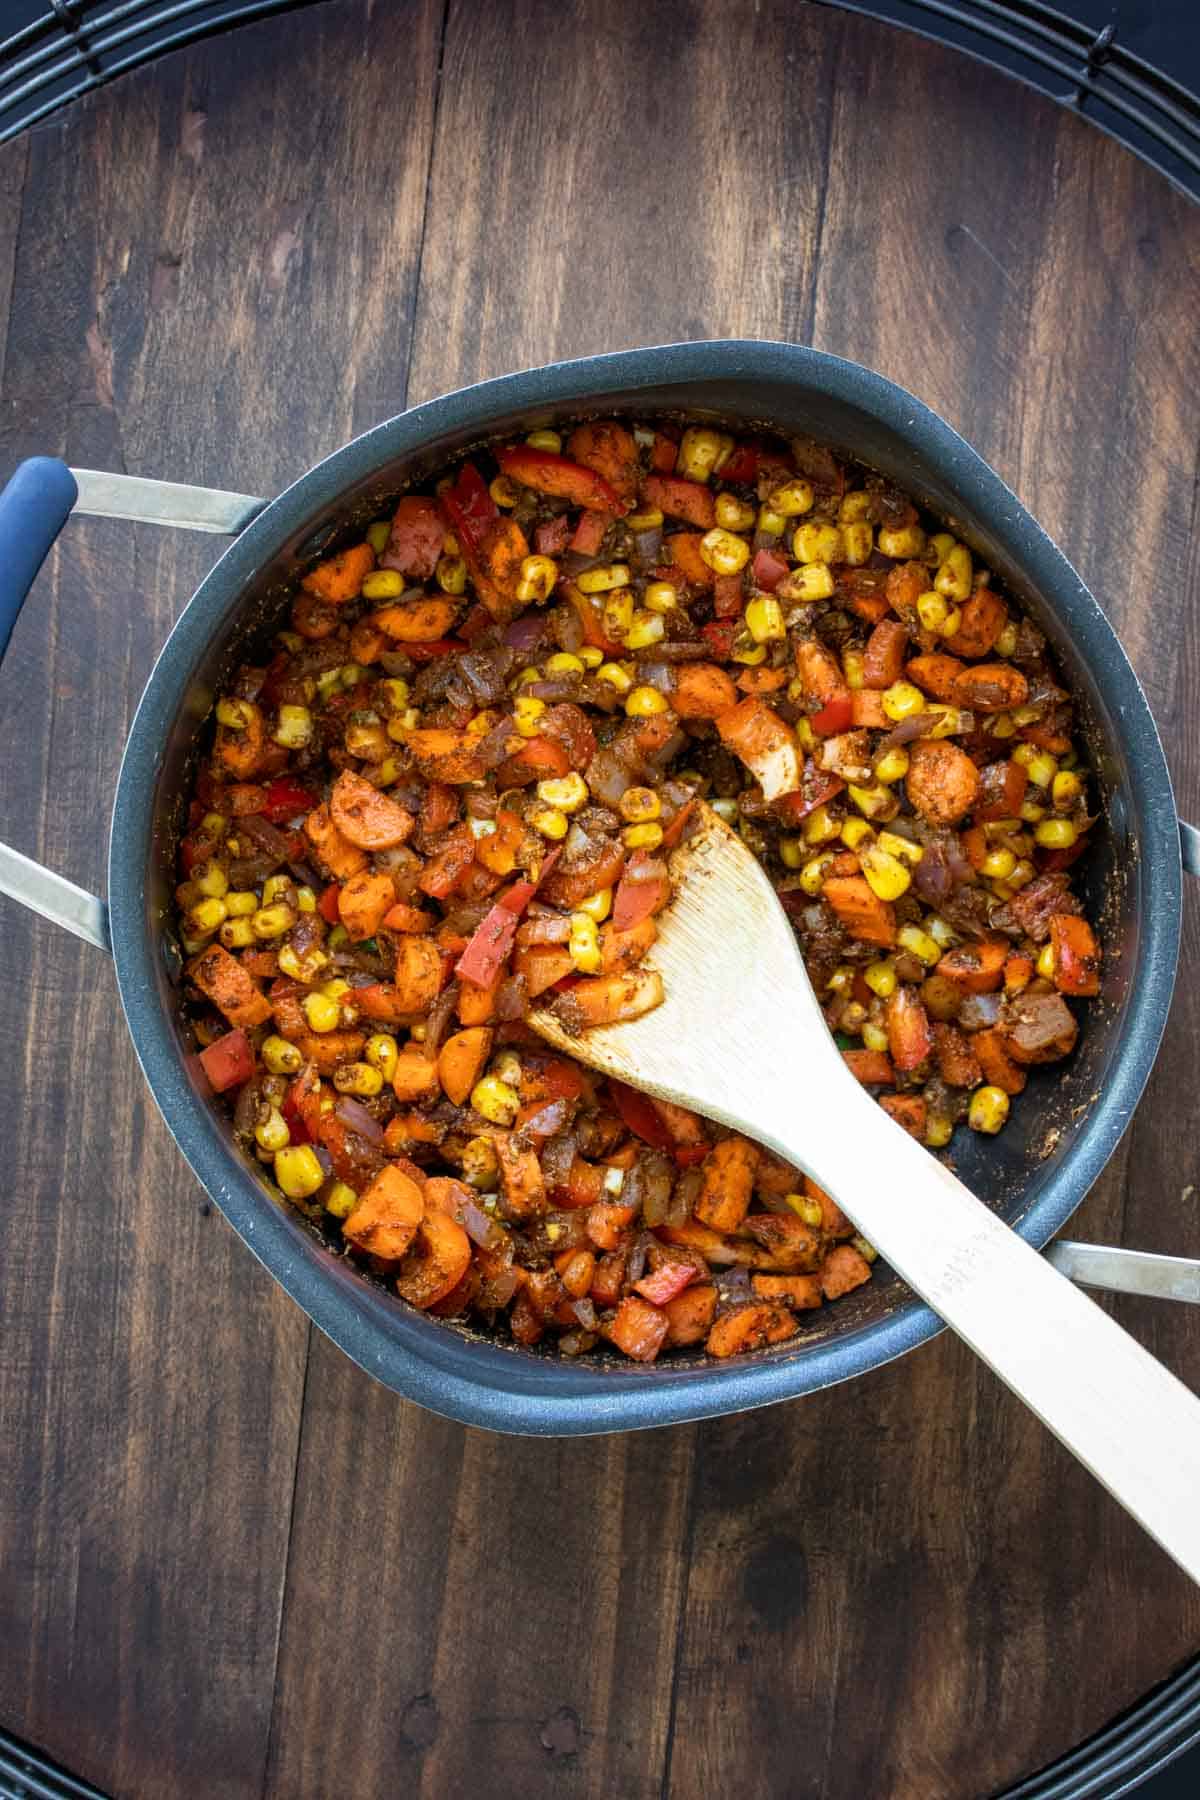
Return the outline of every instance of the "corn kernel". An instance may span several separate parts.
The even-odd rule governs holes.
[[[843,495],[840,502],[838,512],[839,521],[844,524],[848,522],[860,522],[868,520],[872,504],[871,495],[865,490],[851,490]]]
[[[842,651],[842,664],[844,677],[847,685],[852,691],[861,691],[865,684],[865,658],[862,650],[854,647],[848,647]],[[804,691],[801,685],[801,698]]]
[[[578,903],[577,910],[600,923],[608,917],[612,907],[613,889],[609,886],[599,890]]]
[[[676,472],[691,480],[706,482],[720,464],[727,460],[733,446],[732,439],[710,428],[690,427],[683,433],[676,460]]]
[[[256,941],[254,935],[252,924],[248,918],[240,917],[225,920],[220,926],[218,935],[220,942],[225,949],[232,951],[248,948]]]
[[[836,589],[830,566],[821,562],[803,563],[787,577],[778,590],[784,599],[804,603],[830,598]]]
[[[890,528],[881,525],[876,536],[879,552],[893,559],[910,559],[919,557],[926,547],[926,533],[920,525],[912,525],[895,528]]]
[[[881,998],[886,999],[895,991],[897,984],[897,977],[893,962],[885,959],[873,962],[866,967],[863,972],[864,979],[872,991]]]
[[[370,600],[387,600],[399,597],[405,590],[405,578],[395,569],[380,569],[367,574],[363,580],[361,591],[363,598]]]
[[[786,529],[787,521],[785,516],[765,504],[759,508],[757,523],[757,530],[764,535],[781,537]]]
[[[544,675],[551,678],[584,673],[584,665],[575,653],[559,651],[548,657],[543,666]]]
[[[378,1068],[364,1061],[343,1064],[334,1071],[332,1079],[335,1089],[340,1093],[363,1097],[373,1097],[381,1092],[384,1084],[384,1076]]]
[[[955,706],[943,703],[926,702],[926,710],[936,715],[936,723],[928,729],[925,735],[932,738],[944,738],[961,734],[973,729],[974,715]]]
[[[546,806],[532,808],[527,816],[527,822],[544,837],[557,842],[566,836],[569,822],[566,814],[557,808]]]
[[[577,586],[583,593],[602,593],[620,589],[628,586],[630,579],[629,565],[621,562],[608,565],[601,565],[585,571],[576,577]]]
[[[387,547],[391,533],[391,521],[381,520],[373,523],[367,528],[366,539],[376,556],[381,555]]]
[[[604,680],[616,688],[618,692],[628,694],[632,686],[632,678],[629,672],[618,663],[610,662],[603,662],[596,669],[596,678]]]
[[[597,646],[585,645],[580,647],[577,653],[585,665],[585,669],[592,670],[598,669],[604,660],[603,653]]]
[[[562,777],[543,780],[537,786],[538,797],[546,805],[566,813],[575,813],[590,800],[590,791],[584,778],[575,770]]]
[[[341,1019],[341,1010],[337,1000],[324,993],[316,992],[305,996],[301,1004],[310,1028],[318,1034],[327,1033],[337,1028]]]
[[[874,766],[874,772],[877,781],[886,785],[890,785],[901,779],[908,771],[910,760],[909,752],[902,746],[894,746],[879,757]]]
[[[628,850],[645,849],[657,849],[661,844],[664,836],[662,826],[656,822],[625,826],[621,834],[623,843]]]
[[[766,503],[770,510],[786,519],[803,515],[810,511],[814,504],[814,490],[809,482],[801,478],[794,478],[774,489],[768,495]]]
[[[1006,741],[1015,735],[1016,727],[1009,712],[1002,712],[992,716],[987,723],[987,728],[991,736]]]
[[[558,578],[558,567],[550,557],[542,555],[529,555],[522,560],[516,591],[516,599],[524,604],[542,602],[550,597]]]
[[[537,430],[529,434],[524,441],[528,446],[558,454],[562,452],[562,439],[559,433],[547,428]]]
[[[345,950],[350,942],[346,927],[339,922],[331,930],[328,935],[327,942],[328,950],[332,953]]]
[[[897,899],[906,892],[911,884],[911,875],[903,863],[896,857],[881,849],[876,844],[862,849],[859,854],[863,873],[873,892],[882,900],[890,902]]]
[[[945,532],[940,532],[932,535],[929,540],[927,548],[929,553],[935,560],[935,566],[939,566],[945,561],[951,550],[955,548],[957,541],[952,534]]]
[[[867,563],[874,549],[874,536],[872,526],[866,522],[852,522],[841,527],[842,551],[842,560],[852,566],[861,566]]]
[[[1057,760],[1051,753],[1034,749],[1032,755],[1022,757],[1019,753],[1021,749],[1033,747],[1020,746],[1014,753],[1014,760],[1023,762],[1031,785],[1044,789],[1050,787],[1057,772]]]
[[[939,961],[942,954],[941,947],[931,935],[916,925],[908,924],[900,928],[897,934],[897,947],[914,955],[927,967],[933,967]]]
[[[465,560],[461,555],[443,554],[438,560],[435,571],[438,586],[444,592],[454,596],[464,594],[468,572]]]
[[[896,832],[885,830],[880,833],[879,842],[880,848],[889,854],[897,857],[913,866],[917,864],[923,859],[925,852],[922,845]]]
[[[643,786],[634,786],[626,789],[619,802],[619,811],[626,822],[632,824],[644,823],[658,819],[661,814],[661,799],[654,789]]]
[[[1016,650],[1018,641],[1018,632],[1016,624],[1010,620],[1003,628],[996,640],[994,648],[995,654],[1002,658],[1011,658]]]
[[[735,639],[730,654],[731,660],[746,666],[757,666],[765,662],[767,655],[766,645],[756,644],[748,631],[743,629]]]
[[[985,1134],[996,1134],[1001,1130],[1008,1116],[1010,1104],[1008,1095],[1000,1087],[985,1085],[975,1090],[971,1097],[968,1114],[968,1122],[972,1129]]]
[[[664,581],[656,581],[648,584],[643,595],[644,606],[654,614],[666,614],[676,609],[678,602],[677,591],[672,583]]]
[[[328,963],[329,958],[319,944],[312,944],[302,957],[291,944],[285,944],[278,951],[279,972],[298,981],[311,982]]]
[[[625,709],[626,714],[632,717],[657,715],[668,710],[668,701],[655,688],[647,686],[638,686],[631,691],[626,698]]]
[[[867,1017],[867,1009],[861,1002],[853,1001],[843,1006],[839,1022],[840,1028],[848,1032],[857,1032],[865,1021]]]
[[[568,950],[574,969],[582,974],[595,974],[601,967],[601,954],[596,921],[583,912],[575,911],[570,916],[570,933],[568,941]]]
[[[881,784],[865,787],[850,783],[846,791],[851,801],[862,814],[869,818],[891,817],[895,815],[897,804],[896,798],[886,786]]]
[[[316,686],[316,696],[324,703],[340,687],[341,666],[333,669],[324,671],[317,679]]]
[[[214,838],[220,836],[225,830],[229,822],[226,816],[214,811],[205,814],[201,822],[201,835],[208,838]]]
[[[973,582],[973,567],[970,551],[962,543],[955,543],[947,552],[940,564],[934,581],[934,587],[937,592],[954,601],[963,602],[970,598]]]
[[[921,690],[912,683],[904,681],[897,681],[883,691],[881,698],[882,709],[888,719],[898,722],[926,709],[926,699]]]
[[[308,1145],[283,1147],[274,1154],[274,1172],[277,1183],[287,1197],[294,1200],[304,1199],[315,1193],[325,1182],[325,1173],[312,1147]]]
[[[936,1149],[941,1148],[948,1144],[953,1134],[953,1123],[947,1116],[931,1113],[927,1118],[924,1140],[927,1147]]]
[[[804,1194],[790,1193],[784,1196],[785,1203],[807,1224],[812,1227],[819,1227],[823,1220],[823,1210],[819,1201]]]
[[[1061,771],[1053,777],[1051,788],[1051,797],[1053,805],[1057,808],[1068,808],[1079,799],[1083,791],[1083,784],[1079,776],[1073,771]]]
[[[201,900],[190,909],[187,915],[188,922],[194,932],[208,934],[215,932],[227,919],[227,909],[222,899],[213,896]]]
[[[1039,954],[1036,960],[1036,970],[1038,975],[1044,979],[1054,981],[1057,971],[1057,962],[1052,941],[1048,941]]]
[[[390,1082],[395,1073],[398,1061],[398,1045],[395,1037],[387,1033],[377,1033],[368,1038],[364,1051],[366,1062],[380,1073],[385,1081]]]
[[[938,634],[942,631],[950,609],[946,599],[934,590],[929,590],[918,597],[916,604],[920,624],[928,631]]]
[[[254,1132],[255,1138],[260,1147],[273,1153],[283,1149],[290,1143],[290,1129],[277,1107],[271,1107],[266,1120],[256,1125]]]
[[[325,1210],[334,1217],[345,1220],[358,1204],[358,1196],[354,1189],[344,1182],[335,1181],[327,1191],[324,1201]]]
[[[715,516],[717,525],[731,532],[748,531],[754,528],[756,517],[756,509],[753,505],[738,499],[733,493],[723,492],[717,496],[715,504]]]
[[[874,1262],[878,1256],[878,1252],[874,1245],[860,1234],[855,1234],[851,1240],[852,1245],[868,1263]]]
[[[831,814],[828,805],[822,804],[813,810],[804,821],[804,836],[807,843],[817,845],[837,837],[840,832],[840,821]]]
[[[874,834],[871,826],[864,817],[848,817],[843,824],[840,835],[842,840],[849,848],[854,849],[865,841],[873,841]]]
[[[506,510],[510,509],[516,505],[521,491],[515,482],[506,475],[497,475],[489,485],[489,494],[496,506]]]
[[[229,886],[227,873],[219,863],[209,860],[198,865],[193,869],[191,879],[204,897],[228,900]]]
[[[227,891],[223,897],[228,915],[232,917],[249,916],[258,910],[259,901],[255,894],[250,890]]]
[[[218,700],[215,711],[218,723],[227,729],[237,731],[245,730],[254,718],[258,710],[252,703],[239,699],[226,697]]]
[[[827,982],[827,990],[836,993],[847,993],[851,991],[855,976],[855,969],[849,965],[840,965],[831,975]]]
[[[796,721],[795,732],[798,743],[802,749],[811,754],[817,748],[817,737],[807,716],[803,715]]]
[[[748,603],[745,612],[745,623],[754,641],[759,644],[786,639],[786,631],[781,606],[773,595],[763,594],[757,596]]]
[[[872,1051],[886,1053],[889,1048],[889,1039],[886,1030],[876,1022],[869,1019],[861,1026],[861,1036],[865,1048]]]
[[[925,928],[929,934],[942,949],[950,948],[959,941],[959,935],[942,916],[931,914],[926,917]]]
[[[941,629],[941,636],[946,640],[956,635],[960,627],[962,618],[961,609],[956,606],[952,606]]]
[[[803,840],[798,837],[786,836],[778,840],[778,853],[785,867],[792,870],[798,870],[803,866],[805,854]]]
[[[746,539],[720,527],[716,527],[704,534],[699,545],[700,556],[707,566],[720,576],[739,574],[749,561],[750,547]]]
[[[821,893],[825,871],[832,859],[832,855],[827,853],[809,859],[804,865],[800,874],[800,884],[803,891],[814,898]]]
[[[1079,834],[1076,825],[1069,819],[1047,819],[1035,825],[1034,836],[1035,841],[1041,848],[1064,849],[1072,847],[1077,841]]]
[[[282,703],[279,708],[278,723],[272,737],[276,744],[289,749],[301,748],[308,743],[313,731],[313,719],[311,711],[307,707]]]
[[[632,650],[646,648],[662,639],[665,634],[665,625],[662,616],[652,611],[639,609],[633,613],[631,623],[624,637],[625,647]]]
[[[1036,872],[1034,864],[1026,858],[1020,858],[1007,879],[1008,886],[1015,891],[1027,885],[1034,879]]]
[[[842,533],[836,525],[809,522],[798,527],[793,534],[793,552],[799,562],[806,563],[837,563],[843,560]]]
[[[275,641],[281,649],[293,654],[304,646],[305,640],[300,634],[289,630],[283,630],[276,634]]]
[[[540,728],[539,721],[547,710],[545,702],[538,698],[519,694],[514,703],[514,723],[517,733],[523,737],[530,738],[538,735]]]
[[[1022,821],[1033,824],[1045,818],[1046,807],[1031,799],[1023,802],[1019,810],[1019,815]]]
[[[981,866],[981,872],[986,878],[1005,882],[1017,864],[1017,857],[1010,848],[1001,847],[991,851],[985,858]]]
[[[445,531],[443,537],[443,551],[446,556],[456,558],[461,556],[461,546],[457,535],[450,531]],[[442,486],[439,484],[439,493]]]
[[[499,1169],[493,1141],[490,1137],[478,1136],[469,1140],[463,1148],[461,1170],[463,1180],[474,1189],[485,1192],[495,1188],[499,1180]]]
[[[643,511],[626,515],[624,523],[629,530],[636,533],[659,528],[664,524],[664,516],[660,509],[648,508]]]
[[[491,1123],[505,1128],[514,1123],[520,1103],[518,1090],[493,1073],[482,1077],[471,1091],[470,1102],[472,1108]]]
[[[316,910],[317,900],[314,890],[306,884],[296,889],[296,900],[299,911],[310,914]]]
[[[631,590],[625,589],[612,593],[604,605],[602,615],[604,631],[609,637],[623,642],[632,625],[634,609],[634,597]]]
[[[270,1073],[278,1075],[293,1075],[299,1072],[304,1060],[302,1053],[299,1048],[277,1034],[271,1034],[264,1040],[261,1048],[264,1064]]]

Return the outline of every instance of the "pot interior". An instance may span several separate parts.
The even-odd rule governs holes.
[[[1165,764],[1144,699],[1108,627],[1066,562],[973,452],[907,395],[852,365],[783,346],[692,346],[605,358],[485,384],[386,423],[322,464],[278,499],[226,554],[195,597],[159,660],[132,735],[114,823],[113,904],[118,948],[152,944],[153,993],[131,1003],[132,981],[121,981],[142,1063],[180,1145],[243,1236],[330,1335],[390,1385],[453,1415],[518,1430],[603,1429],[722,1411],[822,1386],[886,1359],[937,1330],[937,1321],[881,1263],[871,1284],[820,1312],[781,1350],[721,1367],[683,1360],[645,1369],[599,1357],[567,1363],[551,1352],[519,1351],[411,1312],[397,1297],[349,1269],[233,1150],[224,1118],[203,1096],[190,1065],[176,997],[180,960],[168,923],[183,802],[222,680],[279,625],[296,567],[352,540],[403,491],[440,472],[447,460],[496,437],[600,415],[702,417],[740,431],[757,428],[811,436],[895,481],[964,538],[1046,633],[1077,703],[1102,817],[1080,886],[1091,917],[1100,921],[1105,960],[1103,997],[1086,1005],[1079,1049],[1067,1064],[1036,1070],[998,1138],[956,1132],[953,1165],[967,1185],[1040,1247],[1072,1212],[1114,1147],[1132,1107],[1104,1105],[1118,1075],[1137,1099],[1169,1004],[1178,928],[1178,849],[1173,873],[1159,846],[1176,828]],[[1147,862],[1156,866],[1157,929],[1147,938]],[[463,1403],[459,1385],[505,1392],[507,1399]],[[123,918],[122,885],[139,898],[140,914]],[[137,882],[117,870],[131,856],[139,865]],[[169,1072],[147,1036],[170,1047]],[[685,357],[718,373],[673,368]],[[751,349],[783,359],[759,368]],[[672,1393],[664,1409],[649,1395]],[[798,1071],[796,1107],[806,1102]]]

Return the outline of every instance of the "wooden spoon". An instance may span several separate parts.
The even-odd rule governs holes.
[[[547,1010],[533,1013],[530,1024],[547,1042],[598,1070],[745,1133],[801,1168],[829,1193],[899,1273],[994,1370],[1196,1581],[1200,1582],[1200,1400],[994,1214],[874,1102],[845,1067],[822,1017],[790,925],[763,871],[738,837],[706,806],[695,834],[670,859],[674,899],[663,916],[651,960],[665,982],[666,999],[657,1009],[629,1022],[570,1036]]]

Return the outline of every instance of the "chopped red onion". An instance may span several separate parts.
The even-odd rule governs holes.
[[[384,1129],[370,1112],[353,1096],[339,1095],[334,1108],[334,1115],[350,1129],[358,1133],[370,1143],[376,1146],[383,1141]]]

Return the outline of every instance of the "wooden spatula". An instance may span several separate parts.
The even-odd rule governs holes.
[[[968,1191],[962,1183],[880,1109],[845,1068],[818,1007],[793,932],[763,871],[738,837],[706,806],[697,832],[670,860],[674,893],[650,959],[665,981],[666,1002],[634,1021],[570,1036],[547,1010],[534,1013],[530,1023],[545,1040],[596,1069],[737,1129],[799,1166],[827,1191],[900,1274],[1030,1407],[1188,1573],[1200,1583],[1200,1400]]]

